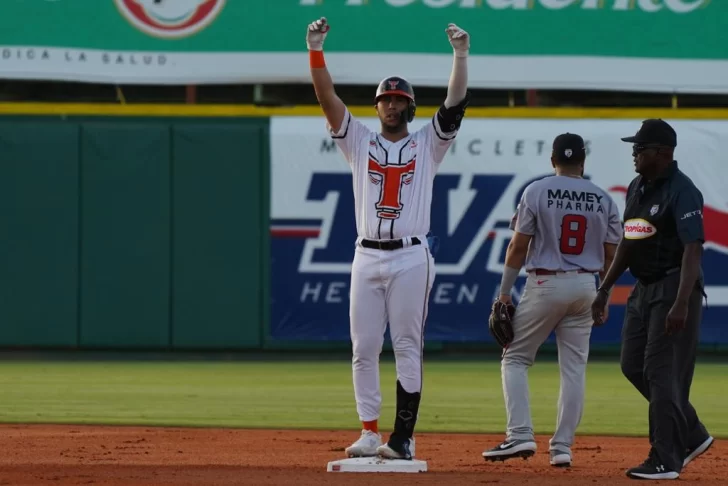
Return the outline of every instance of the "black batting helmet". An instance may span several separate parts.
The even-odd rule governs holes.
[[[412,121],[415,115],[416,107],[414,91],[410,83],[403,78],[396,76],[392,76],[384,79],[379,83],[375,97],[375,103],[378,102],[381,96],[390,95],[396,95],[403,96],[409,99],[409,104],[408,108],[403,115],[408,122]]]

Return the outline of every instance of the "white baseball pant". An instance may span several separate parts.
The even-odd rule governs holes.
[[[388,321],[396,363],[397,378],[407,393],[418,393],[422,386],[422,355],[429,296],[435,277],[435,265],[425,240],[422,244],[389,251],[356,247],[352,268],[350,306],[350,330],[353,352],[352,367],[356,406],[360,421],[372,421],[380,417],[382,399],[380,390],[379,357],[382,350],[386,328]]]

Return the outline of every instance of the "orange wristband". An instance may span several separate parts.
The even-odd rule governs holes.
[[[310,66],[312,68],[325,68],[326,66],[324,58],[323,51],[315,50],[309,50],[309,54]]]

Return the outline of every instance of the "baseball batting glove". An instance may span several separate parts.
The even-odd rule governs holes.
[[[446,29],[446,33],[455,53],[462,56],[466,56],[468,54],[470,46],[470,37],[467,32],[453,23],[450,23]]]
[[[321,18],[309,24],[307,29],[306,40],[307,46],[309,50],[323,51],[323,43],[330,28],[325,17],[321,17]]]
[[[512,321],[516,307],[512,304],[507,304],[496,299],[492,306],[491,313],[489,319],[489,329],[490,333],[496,342],[503,348],[507,347],[512,342],[514,335]]]

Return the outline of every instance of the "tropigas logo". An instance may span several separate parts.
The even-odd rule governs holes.
[[[627,239],[642,239],[652,237],[656,232],[656,228],[646,220],[637,218],[638,219],[631,219],[624,222],[624,237]]]
[[[604,10],[627,11],[638,10],[651,13],[666,10],[681,14],[689,13],[697,9],[706,7],[712,0],[383,0],[386,5],[393,7],[405,7],[415,5],[422,5],[432,8],[441,8],[455,6],[462,8],[477,8],[484,7],[499,10],[509,9],[516,10],[529,10],[539,7],[551,10],[559,10],[571,7],[589,10]],[[363,6],[368,4],[368,0],[323,0],[327,3],[334,3],[345,2],[345,6]],[[299,0],[299,4],[303,6],[311,6],[321,4],[322,0]]]
[[[225,4],[225,0],[114,0],[120,11],[129,22],[140,30],[150,35],[163,38],[178,38],[190,36],[200,31],[209,25],[217,16]]]

